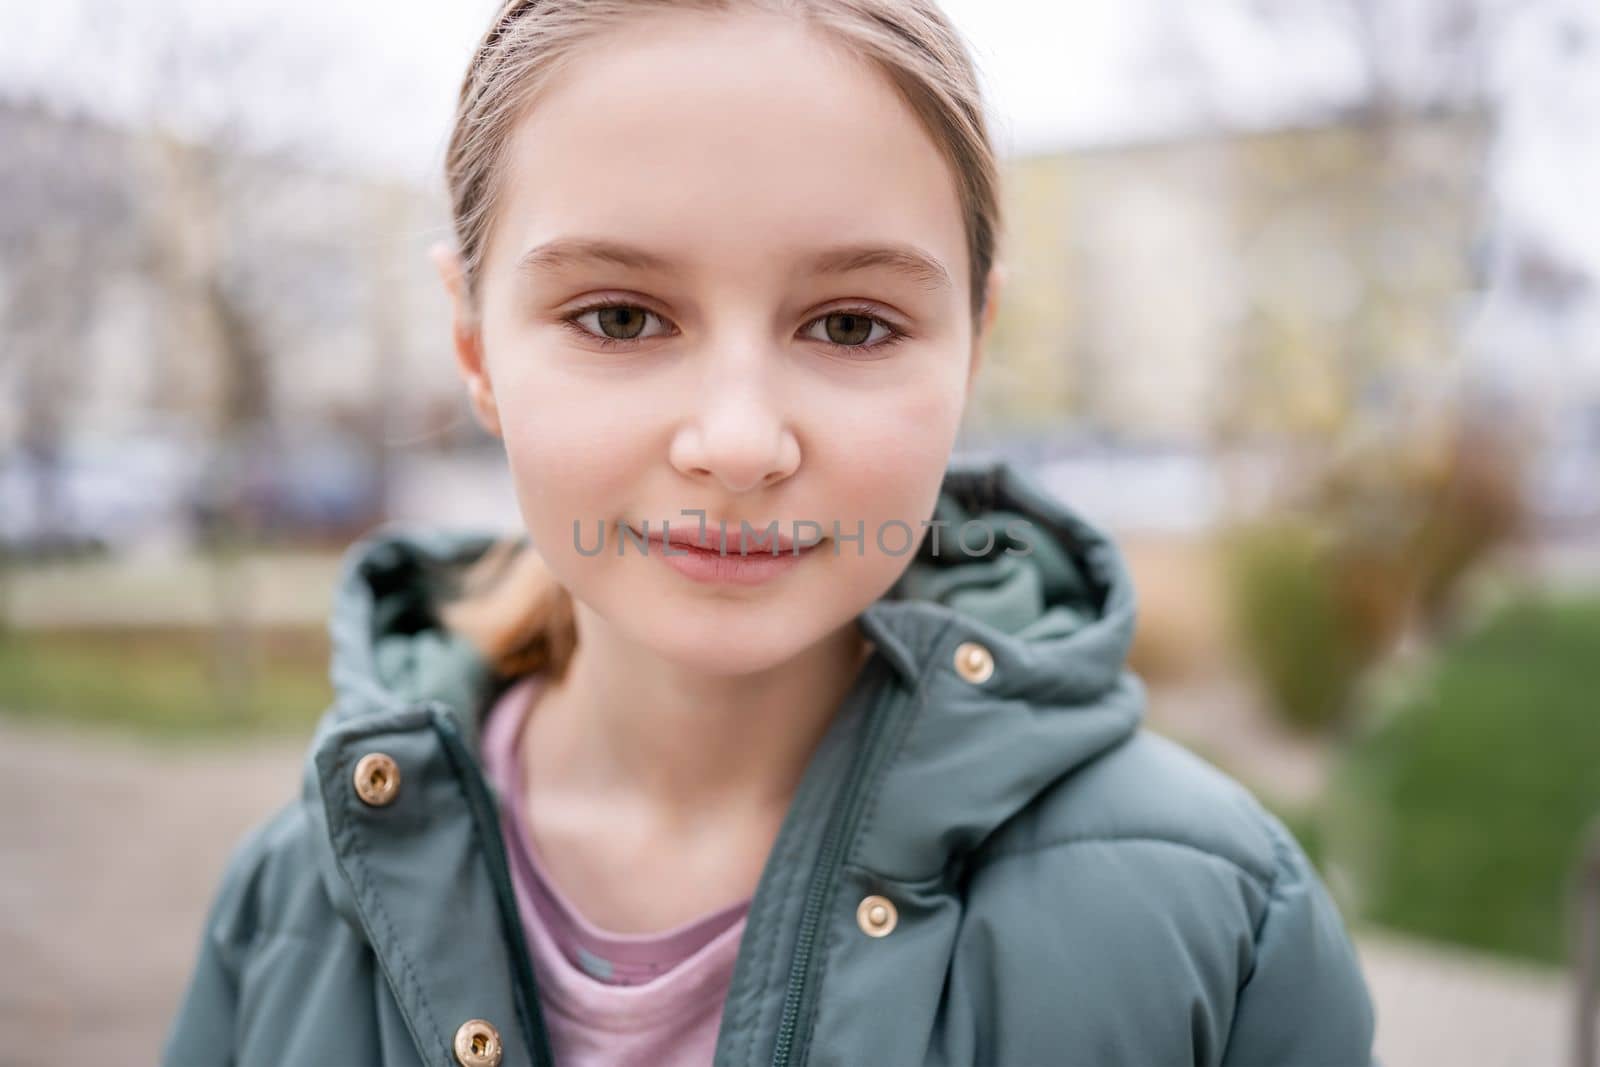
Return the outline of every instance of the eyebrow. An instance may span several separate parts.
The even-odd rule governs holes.
[[[810,257],[806,264],[813,274],[841,274],[881,267],[906,276],[930,290],[954,288],[949,273],[936,258],[908,244],[867,244],[838,245],[821,250]],[[583,264],[600,264],[661,273],[678,273],[682,268],[672,260],[641,248],[610,240],[562,237],[535,247],[522,255],[515,270],[520,275],[531,275]]]

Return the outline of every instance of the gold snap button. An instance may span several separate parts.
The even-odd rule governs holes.
[[[879,895],[870,895],[863,898],[858,905],[857,914],[858,924],[864,933],[879,938],[886,936],[893,930],[897,922],[897,909],[893,902],[886,897]]]
[[[499,1033],[493,1025],[482,1019],[471,1019],[462,1024],[454,1035],[454,1053],[462,1067],[497,1067],[501,1062],[503,1051]]]
[[[393,759],[385,753],[375,752],[366,754],[358,761],[354,773],[354,785],[360,799],[370,806],[384,806],[393,801],[398,791],[400,780],[399,768]]]
[[[962,678],[974,684],[982,683],[992,676],[994,669],[993,656],[987,648],[977,642],[964,642],[955,649],[954,662],[955,669]]]

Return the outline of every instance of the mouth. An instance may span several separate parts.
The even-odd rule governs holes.
[[[673,551],[686,550],[714,556],[770,557],[801,556],[812,551],[827,539],[819,536],[816,540],[795,541],[791,536],[781,533],[782,525],[776,524],[779,532],[768,534],[769,527],[753,526],[748,535],[742,534],[738,524],[728,524],[725,528],[709,522],[702,529],[698,523],[686,529],[672,529],[666,532],[650,531],[646,536],[630,525],[630,531],[658,548],[670,545]]]
[[[683,530],[651,531],[645,536],[630,524],[626,527],[645,547],[647,555],[660,560],[679,575],[695,583],[722,586],[760,586],[802,565],[826,539],[797,541],[780,533],[769,535],[766,528],[755,530],[746,538],[737,530],[728,531],[724,545],[722,528],[708,522],[702,531],[698,523]]]

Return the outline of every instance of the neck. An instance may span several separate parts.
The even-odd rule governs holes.
[[[781,811],[785,809],[813,753],[872,647],[853,620],[791,659],[760,672],[740,675],[707,675],[666,660],[617,634],[605,621],[577,603],[578,644],[563,679],[545,688],[524,739],[549,783],[568,790],[645,804],[667,821],[693,820],[710,811]]]

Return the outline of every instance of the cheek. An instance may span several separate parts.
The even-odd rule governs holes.
[[[571,395],[571,387],[551,388],[553,383],[510,377],[495,384],[507,461],[524,523],[533,541],[557,572],[586,560],[577,553],[573,523],[580,523],[582,544],[592,546],[597,538],[596,523],[608,524],[618,517],[614,511],[641,459],[630,452],[635,444],[616,426],[599,425],[594,405]]]
[[[849,578],[835,587],[858,611],[887,590],[913,560],[916,546],[928,534],[924,521],[931,518],[964,409],[961,387],[932,377],[892,393],[873,395],[858,408],[843,404],[813,458],[828,479],[827,498],[833,513],[823,520],[838,518],[842,534],[853,535],[861,523],[862,542],[840,541],[833,563],[849,572]]]
[[[893,390],[860,397],[858,402],[836,405],[817,443],[820,462],[839,483],[841,502],[846,499],[869,514],[918,519],[931,512],[959,427],[964,405],[961,386],[932,373]]]

